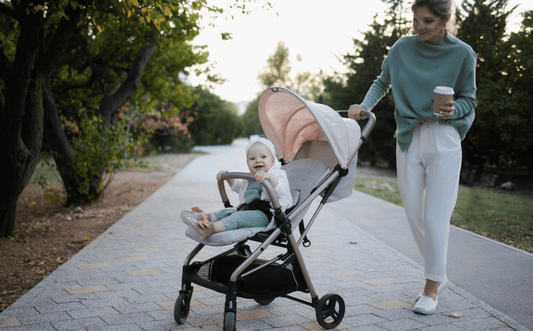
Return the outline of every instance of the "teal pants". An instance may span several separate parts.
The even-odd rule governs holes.
[[[258,210],[248,210],[238,211],[233,208],[227,208],[222,210],[215,212],[214,213],[217,218],[217,220],[222,221],[226,228],[226,230],[233,230],[241,228],[266,227],[270,221],[264,213]]]

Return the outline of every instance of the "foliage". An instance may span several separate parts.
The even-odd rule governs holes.
[[[401,6],[402,0],[393,0],[389,10],[384,17],[376,16],[361,40],[356,38],[353,39],[355,49],[353,54],[345,54],[342,61],[348,69],[348,74],[339,74],[325,78],[324,102],[335,109],[348,109],[351,104],[360,103],[364,100],[366,93],[376,78],[381,72],[381,64],[387,55],[390,48],[398,39],[407,34],[409,30],[405,12]],[[375,164],[381,159],[389,162],[389,167],[395,167],[395,145],[394,134],[396,127],[394,116],[394,102],[391,93],[380,101],[372,111],[377,114],[376,126],[359,155],[362,160],[367,160]]]
[[[309,72],[298,72],[294,74],[294,77],[291,76],[291,68],[289,56],[290,52],[283,42],[279,41],[274,53],[267,60],[267,64],[263,72],[259,73],[258,78],[264,89],[271,87],[285,87],[297,93],[305,99],[312,101],[316,101],[323,90],[321,78],[322,74],[313,75]],[[301,56],[298,54],[296,59],[301,60]]]
[[[532,71],[533,67],[531,60],[533,41],[531,37],[531,27],[531,12],[525,14],[525,18],[520,32],[506,35],[506,21],[514,9],[506,10],[508,0],[473,0],[463,2],[463,11],[467,16],[462,18],[462,23],[458,37],[470,45],[478,55],[477,85],[478,89],[477,97],[478,103],[474,125],[465,142],[466,158],[470,164],[483,170],[486,165],[498,165],[501,159],[511,158],[519,166],[533,166],[533,134],[530,129],[533,123],[530,115]]]
[[[354,188],[359,191],[376,197],[382,199],[400,206],[403,206],[397,182],[398,181],[385,179],[367,178],[356,177]]]
[[[506,20],[515,8],[506,11],[508,0],[464,0],[462,4],[462,11],[457,12],[457,19],[460,25],[458,37],[463,41],[472,46],[478,57],[477,80],[477,93],[478,105],[474,124],[463,143],[464,162],[469,166],[475,166],[482,172],[487,166],[498,167],[533,168],[533,133],[530,129],[533,125],[533,117],[529,114],[533,95],[532,87],[533,45],[531,12],[525,12],[522,27],[519,32],[506,35]],[[391,7],[384,17],[377,15],[362,40],[354,39],[355,52],[344,56],[343,60],[348,70],[347,75],[339,74],[325,78],[324,102],[337,109],[346,109],[352,104],[362,102],[366,93],[374,80],[380,73],[381,64],[392,44],[401,37],[409,33],[408,11],[402,11],[402,0],[387,0]],[[396,125],[393,115],[394,105],[392,94],[390,93],[373,108],[377,118],[376,127],[360,153],[360,158],[375,163],[381,159],[388,161],[391,168],[395,163],[395,141],[393,137]]]
[[[102,126],[103,118],[94,115],[90,116],[83,114],[81,118],[80,128],[79,132],[73,140],[73,144],[76,151],[74,161],[76,165],[74,168],[78,178],[83,178],[79,184],[78,189],[81,194],[89,194],[91,183],[95,179],[99,180],[98,185],[102,192],[109,183],[114,173],[119,170],[122,170],[131,162],[127,159],[132,155],[139,155],[142,151],[140,147],[142,142],[133,140],[129,131],[125,130],[126,124],[125,120],[117,120],[113,125],[102,130]],[[101,177],[96,175],[103,171],[104,175]]]
[[[232,141],[240,136],[242,132],[242,123],[238,113],[237,109],[233,104],[223,100],[209,91],[200,87],[194,89],[199,96],[189,111],[193,111],[196,115],[189,126],[189,129],[195,145],[210,145],[231,144]]]
[[[321,73],[314,75],[309,72],[297,72],[291,78],[291,69],[289,57],[290,51],[281,40],[277,46],[274,53],[267,60],[267,65],[264,70],[258,75],[258,79],[261,83],[264,89],[271,87],[284,87],[293,91],[305,99],[310,101],[319,102],[324,88],[322,80],[323,74]],[[258,115],[258,104],[260,95],[258,95],[255,100],[250,103],[242,117],[244,129],[243,134],[247,136],[264,133],[263,132]],[[301,60],[299,54],[296,59]]]
[[[246,137],[256,134],[262,134],[263,132],[259,118],[258,113],[258,104],[260,96],[259,94],[247,107],[244,114],[241,117],[243,125],[243,135]]]

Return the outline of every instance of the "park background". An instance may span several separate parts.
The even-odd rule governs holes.
[[[50,211],[58,205],[74,215],[109,197],[119,173],[129,169],[151,169],[150,157],[173,154],[188,155],[196,145],[229,144],[236,139],[262,133],[256,112],[260,90],[273,86],[282,86],[294,90],[308,100],[324,103],[335,109],[347,109],[349,105],[360,101],[380,71],[381,63],[395,40],[412,33],[410,3],[398,0],[376,1],[376,8],[367,5],[347,13],[365,23],[342,35],[351,44],[347,50],[329,50],[328,35],[319,34],[312,46],[323,60],[331,55],[339,62],[335,65],[305,65],[309,54],[283,40],[292,29],[302,36],[318,34],[301,27],[268,26],[268,22],[285,15],[282,5],[274,1],[240,1],[221,3],[213,1],[77,1],[60,0],[35,3],[0,1],[0,34],[2,42],[0,57],[0,107],[1,161],[6,170],[1,175],[0,212],[2,244],[7,246],[15,240],[27,244],[32,238],[21,216],[35,202],[22,193],[29,187],[39,187]],[[466,209],[478,206],[474,231],[531,252],[533,231],[531,188],[533,118],[531,114],[533,67],[532,11],[505,0],[464,0],[458,5],[459,38],[472,46],[478,56],[476,121],[463,143],[464,158],[462,183],[471,188],[483,187],[492,190],[470,190],[462,201]],[[240,62],[230,65],[232,73],[252,75],[255,80],[245,83],[253,89],[231,87],[244,100],[217,95],[218,88],[231,83],[217,68],[218,57],[209,53],[215,44],[202,39],[202,31],[215,32],[220,42],[231,45],[233,34],[220,22],[236,22],[240,19],[255,21],[278,40],[261,43],[261,35],[253,35],[266,50],[250,44],[247,49],[227,47]],[[393,101],[390,94],[376,106],[377,126],[359,156],[360,164],[389,172],[395,167]],[[356,188],[381,195],[383,183],[363,182]],[[320,32],[330,23],[308,15],[302,8],[302,16],[314,21]],[[388,197],[395,183],[386,182],[384,198],[401,204],[397,197]],[[250,73],[242,61],[264,59]],[[488,211],[498,201],[512,210]],[[332,14],[316,5],[315,12],[326,17]],[[343,12],[342,1],[332,3],[338,12]],[[31,230],[43,223],[30,219]],[[88,243],[93,235],[81,239],[78,246]],[[51,270],[62,262],[52,259]],[[267,21],[256,19],[258,11]]]

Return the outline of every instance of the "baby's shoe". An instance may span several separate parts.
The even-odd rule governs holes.
[[[203,219],[202,214],[197,212],[191,211],[182,210],[180,213],[180,217],[182,221],[186,224],[188,224],[187,221],[188,217],[194,219],[192,220],[203,221]],[[206,216],[209,222],[214,222],[215,218],[213,213],[204,213]]]
[[[198,221],[190,217],[189,217],[184,220],[184,221],[194,232],[198,238],[200,238],[204,240],[211,236],[215,231],[213,223],[209,223],[207,228],[205,228],[201,227]]]

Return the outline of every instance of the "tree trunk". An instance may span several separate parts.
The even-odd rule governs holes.
[[[0,111],[2,120],[0,124],[0,162],[5,170],[0,175],[0,237],[12,236],[14,230],[16,206],[20,194],[30,178],[33,172],[40,153],[40,138],[38,134],[42,134],[42,108],[37,106],[41,97],[41,84],[39,80],[31,80],[32,70],[42,34],[40,23],[36,17],[32,20],[21,22],[21,30],[17,46],[17,51],[13,65],[4,80],[7,84],[7,91],[3,107]]]
[[[64,133],[59,117],[59,113],[50,90],[50,82],[47,80],[43,87],[44,95],[43,100],[45,112],[45,140],[52,150],[56,165],[62,179],[67,195],[66,205],[69,206],[89,203],[97,199],[103,191],[99,188],[104,174],[103,170],[98,174],[92,178],[90,185],[89,192],[83,193],[77,189],[85,179],[78,176],[75,171],[75,165],[73,162],[75,151]],[[112,123],[112,117],[116,112],[135,92],[140,85],[140,80],[144,69],[148,61],[156,49],[158,38],[154,36],[139,52],[136,57],[124,82],[120,85],[116,91],[111,88],[103,97],[100,104],[100,111],[104,118],[104,127],[109,127]]]

